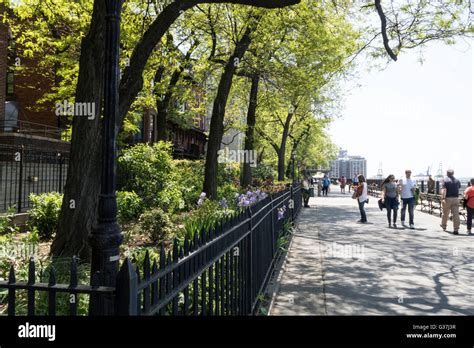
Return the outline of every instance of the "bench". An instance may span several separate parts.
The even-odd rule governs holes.
[[[439,216],[441,217],[442,216],[442,212],[441,199],[440,195],[433,194],[427,193],[420,193],[419,198],[421,209],[423,211],[427,210],[429,214],[433,214],[437,209],[439,212]]]
[[[440,195],[424,193],[420,193],[419,199],[420,201],[421,211],[426,211],[431,214],[433,214],[435,210],[439,211],[439,216],[442,217],[442,208],[441,197]],[[464,222],[467,221],[467,210],[463,208],[462,203],[462,196],[459,199],[459,214],[464,220]],[[452,220],[452,217],[449,219]]]

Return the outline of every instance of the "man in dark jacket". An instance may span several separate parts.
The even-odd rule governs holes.
[[[441,226],[444,232],[447,227],[447,222],[451,212],[453,219],[454,234],[457,235],[459,230],[460,225],[459,208],[459,190],[461,186],[460,181],[454,177],[454,172],[451,168],[447,172],[447,176],[444,178],[441,192],[442,206],[443,211],[442,214],[442,219]]]

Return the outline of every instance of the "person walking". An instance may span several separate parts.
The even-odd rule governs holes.
[[[430,194],[434,194],[435,192],[435,181],[430,174],[429,176],[427,187],[429,195]]]
[[[414,216],[415,200],[414,193],[415,195],[416,181],[411,178],[411,170],[407,169],[405,172],[405,177],[400,179],[398,184],[401,197],[402,201],[401,218],[401,222],[402,226],[406,227],[405,223],[406,209],[408,206],[409,218],[409,225],[410,229],[415,229],[414,222]]]
[[[322,181],[322,188],[323,196],[328,196],[328,192],[330,184],[330,180],[327,175],[324,175],[324,177]]]
[[[388,227],[391,228],[392,226],[391,214],[393,210],[393,228],[397,228],[396,222],[397,220],[397,214],[399,206],[399,191],[396,183],[395,182],[395,176],[391,174],[385,180],[382,184],[382,203],[385,205],[387,212]]]
[[[305,209],[306,207],[310,207],[308,203],[309,203],[310,193],[310,182],[308,178],[306,177],[304,177],[302,181],[302,196]]]
[[[453,226],[453,234],[458,235],[459,233],[460,222],[459,211],[459,190],[461,187],[460,181],[454,177],[454,170],[450,169],[447,172],[447,176],[443,179],[442,186],[441,194],[442,206],[442,217],[441,226],[444,232],[446,231],[448,218],[450,213],[452,214]]]
[[[368,203],[368,194],[367,183],[364,176],[363,175],[359,175],[358,177],[358,181],[357,192],[355,193],[358,204],[361,217],[361,219],[356,222],[361,223],[367,223],[367,218],[366,213],[364,207],[365,204]]]
[[[467,215],[467,232],[470,236],[471,232],[472,226],[472,220],[474,216],[474,178],[471,178],[468,184],[468,186],[464,192],[464,197],[467,201],[466,205]]]
[[[345,176],[341,176],[341,178],[339,180],[340,183],[341,193],[345,194],[346,179]]]

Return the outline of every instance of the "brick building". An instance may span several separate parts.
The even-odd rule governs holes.
[[[70,146],[69,142],[65,141],[64,132],[67,126],[65,117],[57,117],[55,113],[55,105],[51,102],[39,102],[46,92],[52,91],[56,78],[54,69],[46,69],[39,64],[39,58],[23,58],[21,54],[17,56],[17,51],[22,50],[16,44],[7,25],[2,23],[2,17],[0,13],[0,144],[18,146],[22,145],[48,151],[57,151],[68,152]],[[170,120],[167,124],[169,139],[174,145],[176,157],[194,159],[203,157],[207,140],[205,133],[205,115],[195,114],[194,123],[192,127],[182,127]],[[141,132],[128,141],[130,143],[155,141],[153,126],[156,115],[150,110],[144,112],[144,116],[140,126]],[[202,102],[204,91],[196,89],[195,106]]]
[[[17,52],[20,48],[16,45],[15,41],[7,24],[3,23],[0,15],[0,144],[33,147],[44,150],[59,151],[69,151],[69,142],[60,139],[65,126],[55,114],[53,102],[39,102],[45,93],[51,90],[54,85],[54,71],[47,71],[38,64],[39,58],[20,58]]]

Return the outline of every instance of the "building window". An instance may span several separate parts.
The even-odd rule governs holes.
[[[13,95],[14,91],[14,74],[13,72],[9,72],[7,73],[6,94],[10,96]]]

